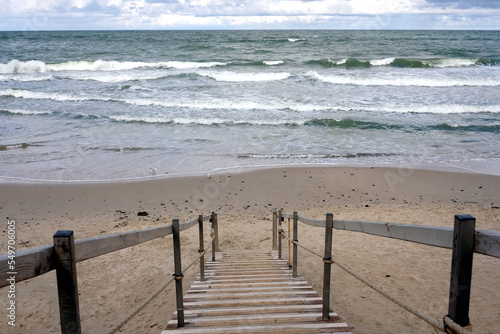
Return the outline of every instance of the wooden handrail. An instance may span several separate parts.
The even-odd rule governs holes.
[[[136,245],[145,242],[161,237],[172,234],[172,225],[168,224],[163,226],[109,235],[76,240],[75,242],[76,262],[82,261]],[[38,276],[55,269],[54,262],[53,245],[47,245],[18,251],[17,250],[15,259],[16,263],[16,282],[18,282]],[[9,285],[7,279],[9,276],[8,255],[4,254],[0,256],[0,288]],[[180,223],[180,231],[188,229],[198,224],[198,217],[189,221]],[[212,215],[203,216],[204,221],[208,221]]]
[[[427,245],[451,249],[453,245],[453,228],[449,227],[445,227],[422,225],[416,225],[356,220],[333,220],[333,228],[335,229],[352,231],[396,239],[414,242]],[[476,228],[475,235],[474,252],[495,257],[500,258],[500,231],[482,230]],[[318,227],[325,227],[325,220],[312,219],[298,215],[299,221],[308,225]],[[282,217],[287,218],[293,218],[293,214],[282,213]]]
[[[453,228],[445,227],[389,223],[366,221],[333,220],[332,215],[328,213],[325,220],[318,220],[300,216],[295,212],[288,214],[278,211],[278,218],[279,228],[282,233],[281,218],[294,218],[294,240],[293,267],[295,274],[297,263],[297,220],[311,226],[325,228],[325,254],[323,258],[324,266],[323,301],[323,321],[328,319],[330,291],[330,264],[335,261],[331,260],[332,234],[333,229],[353,231],[428,245],[452,249],[452,266],[450,284],[449,314],[445,316],[460,326],[469,326],[469,312],[470,292],[472,273],[472,261],[474,252],[495,257],[500,257],[500,231],[475,230],[476,219],[469,215],[456,215]],[[281,233],[278,237],[278,254],[281,259]],[[273,246],[275,241],[273,232]]]

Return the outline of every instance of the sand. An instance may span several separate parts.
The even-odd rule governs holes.
[[[169,224],[174,217],[184,221],[214,211],[218,214],[221,251],[229,253],[240,253],[271,250],[271,222],[273,209],[282,209],[286,212],[298,211],[300,215],[321,220],[329,211],[338,219],[349,219],[443,226],[453,226],[454,214],[470,214],[477,218],[477,228],[500,231],[500,176],[445,171],[419,170],[407,166],[402,168],[308,167],[285,167],[251,170],[232,170],[211,175],[158,177],[135,181],[75,183],[17,182],[7,181],[0,182],[0,211],[3,218],[1,236],[2,253],[6,253],[6,219],[15,219],[18,249],[50,244],[54,233],[59,229],[74,230],[76,239],[112,234]],[[334,230],[333,251],[335,258],[398,297],[437,319],[447,314],[451,256],[451,250],[356,233]],[[168,236],[136,246],[82,262],[77,265],[82,327],[84,333],[105,333],[173,274],[172,237]],[[352,328],[353,333],[436,333],[431,327],[353,278],[334,265],[332,276],[331,306]],[[0,289],[3,314],[0,329],[1,333],[60,333],[55,272],[51,272],[17,284],[16,327],[7,326],[6,313],[7,289]],[[475,254],[470,316],[474,333],[497,333],[500,321],[500,266],[497,258]],[[166,325],[175,309],[174,288],[172,284],[121,329],[121,333],[159,333]],[[299,271],[318,292],[322,289],[322,261],[299,249]],[[322,253],[324,230],[299,223],[299,242]],[[181,239],[184,265],[196,257],[198,246],[198,230],[194,228],[182,233]],[[185,274],[184,289],[188,289],[198,272],[196,267]],[[138,211],[147,211],[149,216],[137,216]],[[205,241],[210,236],[206,228]]]

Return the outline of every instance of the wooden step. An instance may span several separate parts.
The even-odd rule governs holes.
[[[351,334],[349,328],[334,311],[330,311],[330,320],[322,320],[322,299],[302,276],[294,278],[286,260],[277,260],[276,254],[254,255],[223,255],[213,262],[208,262],[205,271],[205,280],[201,281],[199,277],[195,280],[184,298],[184,328],[177,327],[177,311],[173,316],[163,334],[173,330],[182,333],[336,333]]]
[[[212,316],[249,314],[270,313],[279,313],[302,312],[318,312],[322,311],[322,304],[303,305],[297,304],[298,305],[293,304],[291,305],[283,305],[261,306],[244,307],[240,307],[205,309],[191,309],[185,310],[185,317],[195,317]]]
[[[316,323],[295,324],[291,325],[287,324],[260,325],[260,324],[255,325],[224,327],[203,327],[195,328],[191,327],[173,328],[168,327],[167,330],[162,331],[162,334],[168,334],[170,330],[174,330],[180,334],[189,334],[187,333],[196,334],[208,334],[223,333],[227,334],[250,333],[320,333],[352,334],[345,323],[316,322]]]
[[[257,314],[245,315],[201,317],[193,317],[185,318],[185,326],[188,327],[215,326],[226,326],[231,325],[235,326],[248,325],[253,323],[266,324],[312,322],[321,321],[322,312],[310,312],[308,313],[279,313]],[[330,311],[330,322],[339,322],[340,319],[336,313]],[[168,325],[177,326],[177,320],[175,314],[173,319],[169,321]]]

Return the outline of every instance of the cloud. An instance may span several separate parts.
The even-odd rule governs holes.
[[[491,9],[500,9],[500,2],[497,0],[485,0],[467,1],[463,0],[459,1],[441,0],[427,0],[428,3],[437,7],[451,8],[464,9],[480,8]]]
[[[500,1],[494,0],[462,1],[438,0],[283,0],[43,0],[0,0],[1,11],[0,16],[0,29],[7,30],[90,29],[136,29],[245,28],[260,28],[264,29],[281,28],[360,29],[426,29],[433,28],[446,29],[446,25],[454,29],[474,29],[478,28],[495,29],[500,28]]]

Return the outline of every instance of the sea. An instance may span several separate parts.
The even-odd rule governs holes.
[[[97,181],[148,178],[169,175],[189,175],[230,169],[278,166],[402,166],[406,168],[424,166],[448,167],[500,175],[500,31],[436,31],[256,30],[234,31],[209,30],[205,31],[88,31],[0,32],[0,179],[11,180]]]

